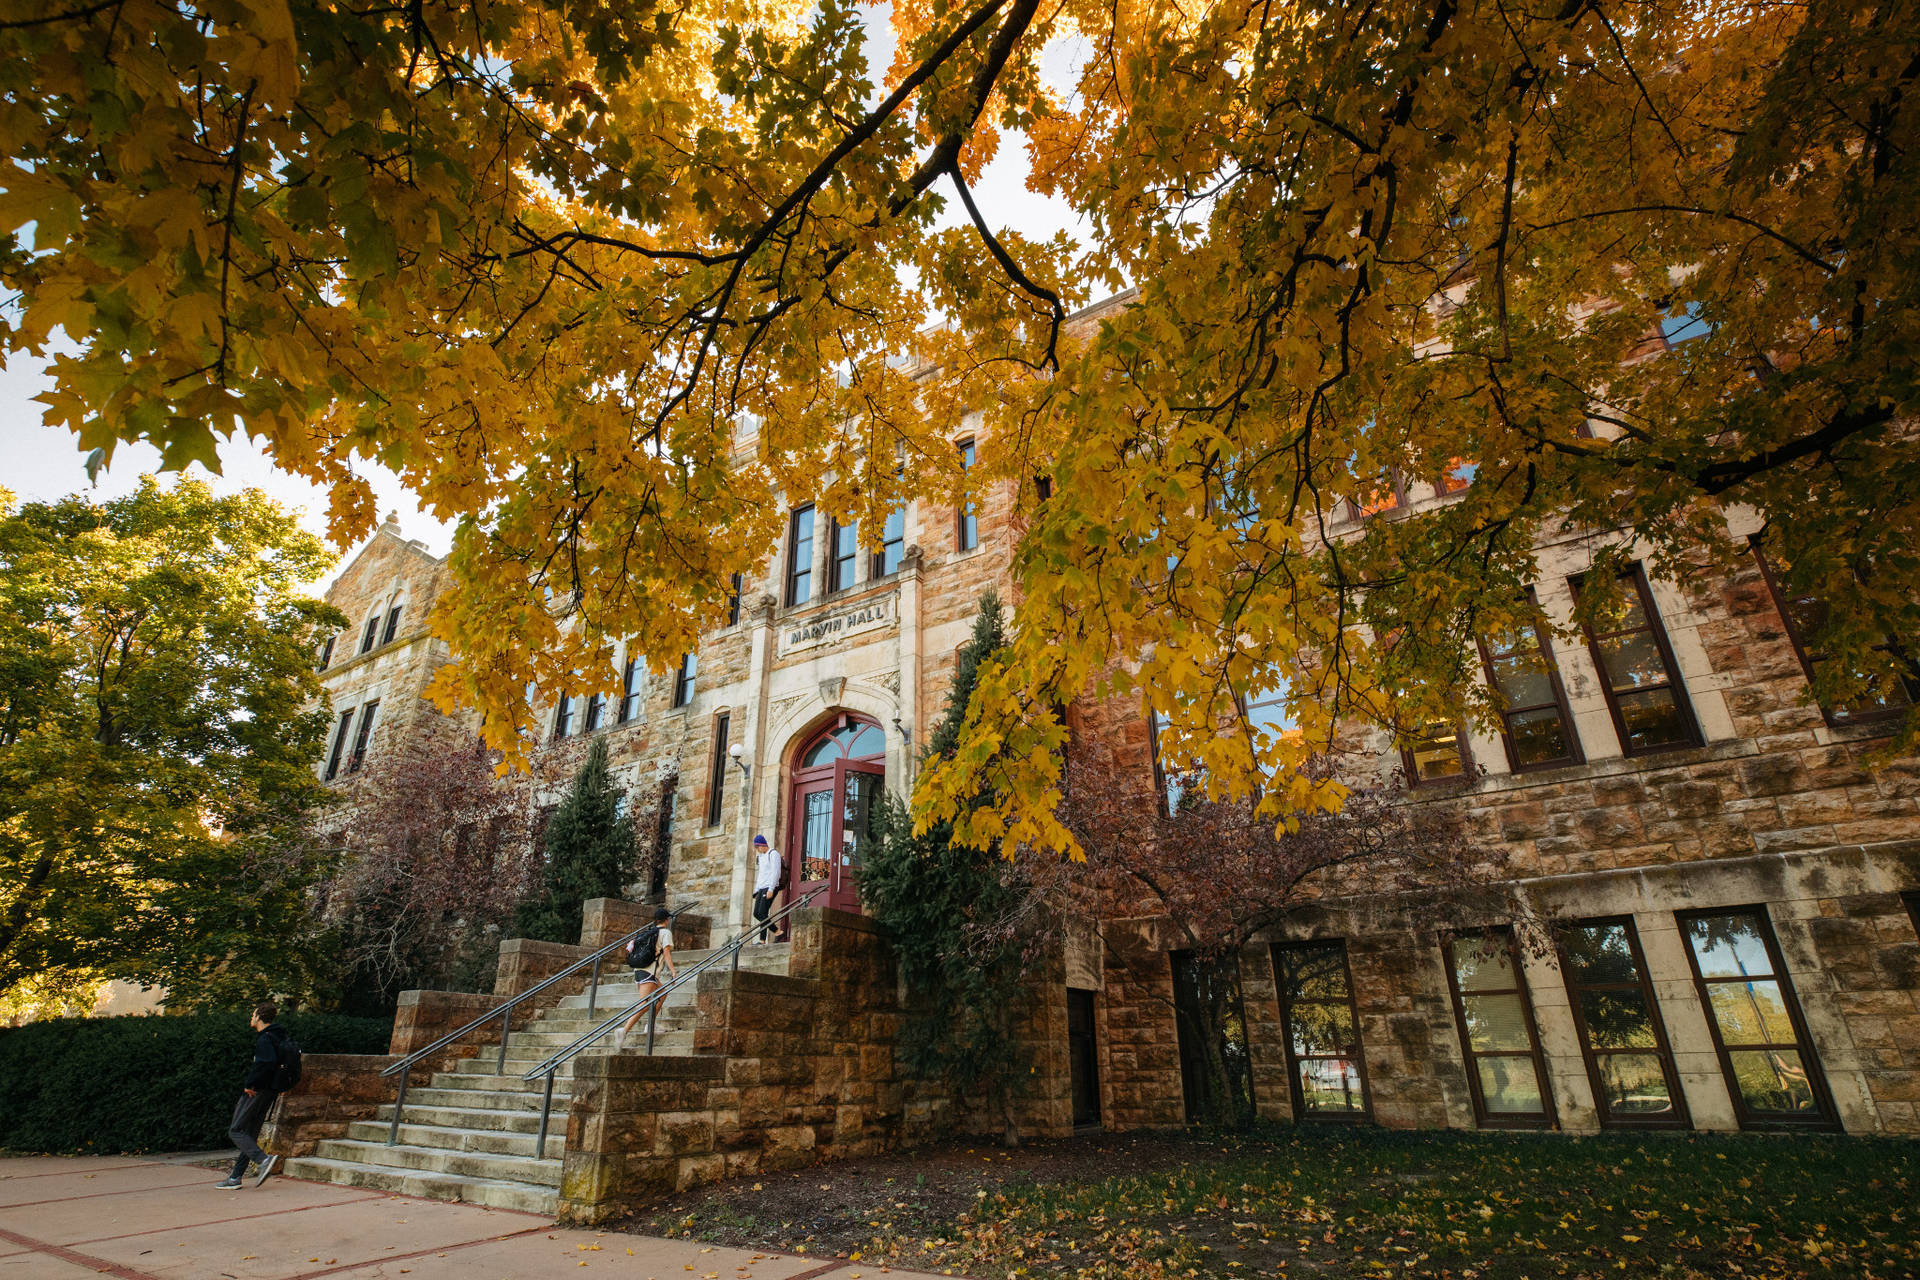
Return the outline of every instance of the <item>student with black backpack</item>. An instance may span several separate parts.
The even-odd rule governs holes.
[[[641,929],[630,943],[627,952],[628,962],[633,969],[643,1007],[636,1010],[623,1027],[616,1048],[624,1048],[627,1038],[646,1011],[643,1001],[661,986],[655,972],[663,967],[668,976],[678,978],[677,969],[672,958],[673,936],[670,925],[671,912],[663,906],[655,910],[653,923]]]
[[[216,1185],[221,1189],[240,1189],[251,1161],[260,1167],[253,1185],[260,1186],[278,1169],[279,1157],[266,1154],[258,1145],[257,1137],[276,1096],[296,1086],[302,1075],[301,1053],[287,1031],[276,1024],[277,1008],[271,1003],[263,1003],[254,1008],[249,1024],[256,1033],[253,1058],[243,1082],[242,1093],[235,1106],[229,1135],[239,1152],[230,1176]]]

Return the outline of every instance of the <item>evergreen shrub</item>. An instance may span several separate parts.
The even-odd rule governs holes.
[[[226,1133],[256,1039],[245,1011],[47,1020],[0,1031],[0,1149],[29,1152],[106,1153],[213,1150],[227,1146]],[[392,1020],[297,1012],[279,1019],[305,1054],[383,1054],[389,1045]]]
[[[625,888],[637,876],[637,862],[630,816],[622,812],[622,789],[612,780],[606,735],[595,737],[568,791],[547,824],[544,837],[545,862],[540,893],[522,904],[516,916],[511,936],[571,944],[577,943],[582,932],[584,902],[594,898],[624,896]]]

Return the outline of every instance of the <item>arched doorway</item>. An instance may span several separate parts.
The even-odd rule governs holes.
[[[843,711],[816,729],[794,756],[790,799],[789,882],[798,886],[795,896],[825,886],[824,905],[851,911],[859,910],[858,871],[870,838],[873,808],[884,784],[886,743],[883,729],[873,720]]]

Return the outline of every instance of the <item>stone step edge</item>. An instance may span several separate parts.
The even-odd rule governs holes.
[[[383,1142],[343,1137],[324,1139],[322,1145],[346,1146],[370,1157],[383,1152],[410,1153],[425,1156],[453,1156],[489,1161],[511,1161],[557,1179],[561,1170],[561,1158],[556,1155],[537,1157],[506,1153],[472,1152],[398,1142],[390,1147]],[[436,1173],[448,1176],[481,1178],[492,1181],[523,1182],[520,1178],[488,1178],[484,1175],[467,1175],[368,1158],[357,1163],[411,1173]],[[552,1184],[524,1179],[524,1185],[537,1186]],[[316,1156],[311,1158],[341,1160],[339,1155]]]
[[[437,1184],[451,1188],[472,1187],[549,1200],[551,1209],[558,1209],[558,1188],[539,1184],[371,1164],[316,1156],[301,1156],[288,1161],[283,1171],[289,1177],[336,1185],[374,1185],[369,1183],[343,1182],[333,1179],[309,1177],[306,1171],[311,1168],[337,1170],[377,1180],[412,1179],[429,1186]],[[458,1202],[479,1203],[455,1197]],[[532,1214],[531,1209],[517,1211]],[[441,1199],[445,1197],[430,1196],[425,1198]]]
[[[421,1131],[436,1138],[460,1139],[473,1137],[506,1138],[521,1138],[531,1145],[537,1134],[494,1129],[449,1126],[415,1122],[403,1119],[400,1128],[403,1135],[409,1130]],[[344,1138],[324,1140],[366,1142],[387,1146],[385,1136],[390,1124],[390,1119],[367,1119],[350,1121]],[[463,1154],[486,1155],[515,1155],[510,1152],[486,1152],[425,1142],[407,1142],[403,1140],[392,1145],[397,1148],[403,1146],[421,1146]],[[564,1145],[565,1137],[563,1130],[549,1133],[548,1142],[550,1148]],[[356,1137],[352,1131],[360,1126],[379,1130],[377,1135]]]

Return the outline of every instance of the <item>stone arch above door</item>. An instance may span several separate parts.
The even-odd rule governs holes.
[[[888,732],[890,772],[904,764],[904,758],[894,759],[899,734],[891,727],[900,714],[898,693],[864,679],[838,679],[837,696],[829,700],[825,695],[825,682],[791,696],[775,699],[769,707],[769,723],[763,739],[763,750],[769,753],[766,763],[787,764],[797,746],[796,739],[808,734],[817,724],[842,711],[867,716]],[[874,679],[898,678],[894,673],[882,673]]]

